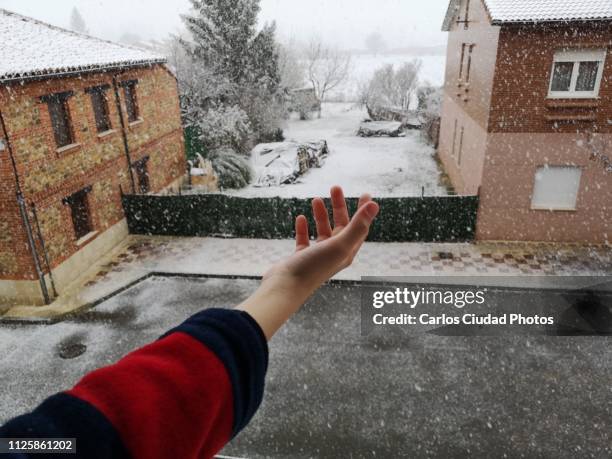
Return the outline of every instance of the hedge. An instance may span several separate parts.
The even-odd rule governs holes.
[[[122,198],[130,234],[177,236],[211,236],[237,238],[284,239],[294,237],[294,218],[303,213],[312,223],[312,213],[309,199],[266,198],[242,198],[217,194],[174,196],[126,195]],[[478,196],[449,196],[445,197],[401,198],[388,198],[376,199],[382,209],[370,233],[369,240],[379,242],[447,242],[470,241],[474,239],[478,202]],[[356,210],[358,199],[347,199],[351,214]]]

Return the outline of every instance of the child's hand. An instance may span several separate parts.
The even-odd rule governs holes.
[[[323,199],[313,199],[313,210],[318,238],[316,243],[311,244],[307,219],[300,215],[296,220],[296,251],[292,256],[276,265],[265,274],[260,289],[240,307],[251,314],[262,328],[269,339],[283,323],[325,282],[337,273],[350,265],[366,238],[371,224],[379,211],[378,205],[372,201],[368,194],[361,196],[356,214],[350,219],[341,187],[333,187],[331,193],[334,225],[332,229]]]
[[[379,209],[378,205],[372,201],[370,195],[364,194],[360,199],[357,213],[350,219],[342,189],[338,186],[331,189],[331,198],[333,210],[334,229],[330,223],[328,213],[323,200],[319,198],[315,199],[312,204],[318,239],[316,243],[311,244],[309,236],[309,226],[306,217],[302,215],[296,218],[296,253],[292,256],[272,268],[264,277],[264,282],[272,280],[299,284],[290,287],[306,291],[307,296],[336,274],[350,265],[366,238],[371,224],[378,213]]]

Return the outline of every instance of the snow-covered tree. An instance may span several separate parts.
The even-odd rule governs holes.
[[[376,70],[368,86],[364,89],[362,98],[365,98],[366,105],[370,108],[386,107],[407,110],[416,94],[418,86],[420,69],[422,64],[420,60],[416,59],[411,62],[404,63],[397,71],[391,63]]]
[[[305,85],[306,77],[304,64],[300,58],[300,53],[297,46],[292,40],[288,42],[277,45],[277,50],[279,66],[280,82],[282,88],[286,90],[299,89],[303,88]]]
[[[386,50],[386,44],[382,36],[379,32],[374,32],[366,37],[365,41],[365,45],[368,51],[375,55],[376,55]]]
[[[215,73],[221,75],[234,84],[247,84],[265,78],[278,82],[278,59],[275,42],[275,25],[266,25],[261,31],[257,31],[257,17],[260,10],[259,0],[190,0],[193,8],[193,14],[183,16],[184,22],[191,35],[191,43],[185,43],[191,55]]]
[[[398,94],[396,94],[402,108],[408,109],[418,87],[419,81],[419,76],[422,65],[422,61],[419,59],[414,59],[413,61],[404,63],[397,71],[395,75]]]
[[[349,54],[325,45],[319,39],[314,39],[310,44],[307,50],[306,55],[307,78],[314,91],[318,102],[322,103],[329,92],[338,87],[345,82],[349,75],[351,67],[351,56]],[[322,112],[319,109],[319,118]]]
[[[226,163],[219,158],[231,150],[243,154],[249,151],[254,141],[263,141],[282,136],[283,105],[280,93],[281,76],[279,69],[279,57],[275,34],[276,28],[274,23],[257,29],[257,18],[259,11],[259,0],[191,0],[192,12],[183,18],[187,31],[186,36],[174,40],[170,47],[171,53],[170,60],[178,75],[181,100],[186,129],[191,132],[190,138],[200,138],[203,154],[216,154],[213,166]],[[176,42],[181,43],[182,51],[176,48]],[[224,171],[216,170],[221,176]]]
[[[76,7],[73,7],[71,14],[70,20],[70,24],[69,28],[76,32],[87,34],[90,33],[83,18],[79,11]]]

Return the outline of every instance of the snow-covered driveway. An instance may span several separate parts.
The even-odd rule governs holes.
[[[433,157],[434,149],[423,142],[418,131],[409,131],[405,138],[363,138],[356,135],[360,122],[368,116],[365,110],[356,107],[352,104],[332,103],[324,105],[322,118],[307,121],[291,120],[285,130],[286,140],[307,141],[326,139],[331,153],[322,169],[314,169],[306,173],[296,184],[263,188],[248,187],[242,190],[229,192],[233,195],[247,197],[314,197],[328,194],[330,187],[337,184],[343,186],[347,196],[355,197],[366,191],[377,197],[420,196],[424,185],[426,195],[446,195],[446,189],[439,185],[439,170]]]

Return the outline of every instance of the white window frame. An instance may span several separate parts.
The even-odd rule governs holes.
[[[607,50],[605,49],[589,50],[569,50],[557,52],[554,57],[550,76],[548,97],[554,99],[561,99],[565,98],[572,99],[590,99],[599,97],[601,83],[603,75]],[[596,61],[600,63],[594,90],[592,91],[575,91],[578,78],[580,63],[586,61]],[[552,91],[555,65],[559,62],[572,62],[574,63],[569,91]]]
[[[568,165],[545,165],[537,168],[534,177],[534,183],[531,198],[531,210],[560,211],[577,211],[578,199],[579,199],[584,169],[578,166]],[[536,203],[536,195],[538,184],[537,175],[543,170],[550,170],[552,169],[572,169],[579,172],[579,177],[576,186],[575,201],[573,206],[547,206]]]

